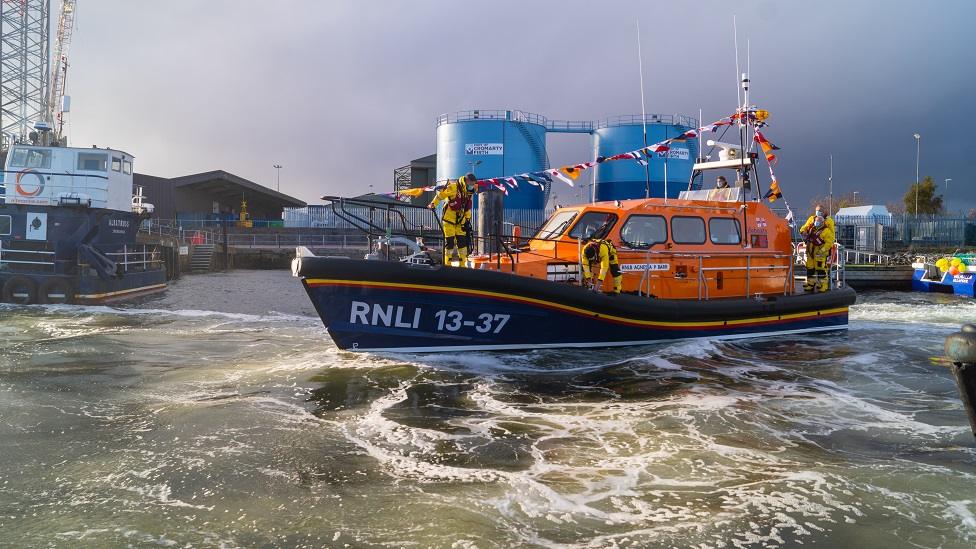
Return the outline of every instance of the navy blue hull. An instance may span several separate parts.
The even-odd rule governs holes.
[[[634,296],[601,296],[570,286],[501,273],[435,269],[425,271],[382,262],[361,262],[335,259],[299,273],[308,294],[337,345],[342,349],[369,351],[426,351],[621,346],[691,338],[730,339],[772,334],[845,329],[848,323],[848,307],[857,296],[849,289],[807,296],[784,296],[765,304],[754,299],[726,300],[707,302],[651,299]],[[451,277],[452,284],[445,284],[444,276]]]
[[[131,212],[73,206],[41,206],[7,205],[0,203],[0,300],[18,303],[100,303],[119,300],[166,288],[166,274],[158,248],[137,243],[136,236],[141,219],[139,215]]]

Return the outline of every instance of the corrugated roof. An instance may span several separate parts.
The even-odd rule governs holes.
[[[229,190],[236,186],[262,195],[266,198],[280,202],[285,206],[294,207],[303,207],[307,205],[305,202],[222,170],[199,173],[170,179],[173,188],[180,187],[200,186],[214,189]]]

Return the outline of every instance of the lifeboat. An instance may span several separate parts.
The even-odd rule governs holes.
[[[292,265],[335,343],[345,350],[408,352],[626,346],[689,338],[728,339],[847,329],[849,306],[856,301],[856,293],[836,277],[827,292],[805,293],[794,282],[794,252],[789,224],[761,201],[737,201],[731,196],[742,189],[732,188],[717,200],[715,191],[685,191],[680,199],[655,198],[587,204],[557,209],[537,233],[523,242],[513,242],[502,252],[470,257],[466,268],[391,261],[372,261],[302,255]],[[591,288],[581,277],[581,249],[586,241],[596,238],[609,240],[617,250],[622,276],[622,292],[615,295],[609,274],[602,288]]]

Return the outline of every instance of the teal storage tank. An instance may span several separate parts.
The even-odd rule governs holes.
[[[667,167],[667,193],[670,198],[676,198],[681,190],[686,190],[698,152],[698,142],[696,138],[685,142],[672,143],[670,153],[657,155],[649,161],[650,197],[661,197],[665,196],[665,164]],[[597,201],[645,198],[647,180],[645,168],[635,161],[613,161],[599,164],[595,169],[595,197]],[[594,156],[610,156],[642,148],[644,144],[642,119],[640,115],[609,118],[598,123],[593,133]],[[677,135],[698,126],[697,120],[686,116],[648,114],[646,119],[647,125],[647,144],[652,144]]]
[[[442,115],[437,119],[436,140],[437,165],[436,176],[438,181],[457,178],[472,171],[479,179],[509,176],[521,173],[543,170],[548,167],[546,144],[546,118],[540,115],[514,110],[471,110]],[[509,189],[509,194],[505,199],[505,208],[543,210],[548,193],[530,185],[522,185],[516,189]]]

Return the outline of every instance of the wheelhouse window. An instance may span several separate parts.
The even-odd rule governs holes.
[[[585,240],[596,236],[601,238],[605,236],[613,226],[617,219],[617,215],[612,213],[591,211],[584,214],[568,234],[571,238],[577,239],[581,238]],[[601,234],[596,234],[599,230]]]
[[[699,217],[685,216],[675,216],[671,218],[671,224],[672,240],[677,244],[704,244],[706,238],[705,223],[703,219]]]
[[[716,217],[708,220],[710,241],[715,244],[726,245],[732,245],[741,243],[741,234],[739,221],[734,218],[724,218]]]
[[[11,156],[10,166],[18,168],[32,168],[51,169],[52,154],[50,150],[45,150],[17,148],[12,151]]]
[[[621,242],[628,247],[636,249],[645,249],[655,244],[664,243],[667,239],[667,225],[664,217],[655,215],[631,215],[621,228]]]
[[[103,172],[107,171],[107,155],[95,153],[79,153],[78,155],[77,170],[94,171],[99,171]]]
[[[131,175],[132,173],[132,161],[124,158],[123,163],[123,173],[127,175]]]
[[[112,157],[112,163],[111,167],[112,171],[119,172],[121,171],[122,167],[122,159],[118,157]]]
[[[569,226],[578,214],[578,212],[573,210],[569,210],[555,213],[536,235],[535,238],[542,240],[549,240],[562,234]]]
[[[11,216],[7,215],[0,215],[0,235],[10,235],[12,226]]]

